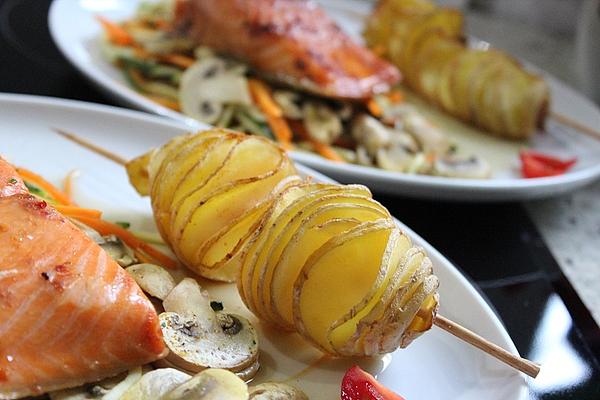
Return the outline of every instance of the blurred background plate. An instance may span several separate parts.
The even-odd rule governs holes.
[[[561,176],[523,180],[519,177],[517,153],[524,143],[511,142],[487,135],[481,135],[475,130],[429,107],[425,107],[426,114],[438,124],[449,129],[449,136],[468,152],[476,153],[489,160],[495,170],[494,178],[486,180],[452,179],[430,176],[404,174],[356,165],[335,163],[313,154],[302,152],[292,152],[293,158],[343,182],[362,183],[379,192],[422,198],[470,201],[497,201],[522,200],[555,196],[588,184],[600,176],[600,142],[559,124],[550,119],[545,133],[537,133],[528,146],[537,150],[562,154],[566,157],[578,157],[578,163],[573,169]],[[139,0],[55,0],[52,5],[48,21],[51,33],[60,50],[79,70],[101,88],[126,105],[181,121],[194,130],[201,126],[197,121],[152,102],[129,87],[118,69],[105,60],[100,53],[98,42],[102,31],[94,16],[99,14],[117,22],[133,15],[138,5]],[[584,97],[548,74],[544,74],[552,90],[553,109],[558,112],[591,127],[600,126],[600,112],[596,106]],[[354,37],[359,38],[364,19],[372,6],[371,2],[352,0],[329,0],[322,2],[326,9],[342,27]]]

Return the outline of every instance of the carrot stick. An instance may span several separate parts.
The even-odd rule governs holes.
[[[148,263],[152,264],[153,262],[153,260],[142,252],[137,250],[133,252],[135,253],[134,254],[139,261],[143,263]]]
[[[155,55],[160,60],[166,62],[179,67],[183,69],[186,69],[193,65],[196,61],[194,58],[190,57],[180,54],[166,54],[162,55]]]
[[[401,91],[397,90],[391,90],[387,95],[388,98],[391,102],[396,104],[401,102],[404,101],[404,97]]]
[[[41,188],[49,194],[55,200],[59,203],[66,205],[73,205],[72,201],[68,196],[38,174],[23,168],[17,168],[17,171],[23,180],[33,183]]]
[[[251,94],[254,100],[257,104],[260,109],[267,115],[280,118],[284,115],[281,109],[273,99],[271,95],[270,90],[267,85],[263,82],[259,80],[255,79],[248,79],[248,86]]]
[[[159,104],[175,111],[180,111],[181,109],[179,103],[170,99],[165,98],[160,96],[148,94],[145,94],[145,97]]]
[[[57,205],[53,207],[62,214],[66,216],[75,218],[80,217],[101,218],[102,212],[98,210],[92,209],[82,208],[75,206],[61,205]]]
[[[283,115],[282,110],[272,97],[269,87],[262,81],[255,79],[248,79],[248,87],[254,101],[262,112],[266,115],[268,123],[275,137],[287,151],[292,148],[292,144],[291,144],[293,133]]]
[[[177,269],[177,262],[173,259],[146,243],[139,239],[133,234],[127,230],[117,225],[100,219],[83,216],[76,216],[75,218],[81,222],[89,226],[97,231],[102,235],[106,235],[113,234],[117,236],[133,249],[144,253],[157,261],[159,264],[171,269]]]
[[[310,136],[303,124],[299,121],[290,121],[293,127],[295,132],[297,132],[302,139],[308,141],[313,147],[316,152],[325,158],[337,162],[346,162],[332,147],[327,144],[318,141]]]
[[[377,102],[372,98],[371,98],[367,101],[366,105],[369,111],[373,116],[377,117],[381,117],[383,113],[382,109],[381,108]]]
[[[102,25],[106,33],[109,40],[114,44],[122,46],[132,46],[135,42],[132,37],[127,31],[117,24],[97,14],[96,18]]]

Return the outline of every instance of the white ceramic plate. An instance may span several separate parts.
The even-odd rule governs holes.
[[[300,152],[293,152],[292,157],[343,182],[363,183],[374,190],[416,197],[470,201],[492,201],[521,200],[553,196],[573,190],[590,182],[600,176],[600,142],[550,121],[546,134],[536,134],[529,146],[538,150],[561,155],[565,157],[576,156],[580,161],[570,172],[558,177],[525,180],[519,177],[517,154],[523,143],[510,142],[483,134],[425,105],[424,112],[438,124],[447,128],[449,135],[465,153],[482,155],[493,165],[495,172],[494,179],[487,180],[452,179],[428,176],[403,174],[355,165],[334,163],[316,155]],[[137,93],[126,84],[119,70],[103,59],[99,51],[98,40],[102,30],[92,16],[100,14],[117,21],[133,15],[140,0],[55,0],[50,11],[49,20],[50,31],[59,48],[76,67],[101,88],[114,96],[124,104],[181,121],[193,128],[199,126],[195,120],[156,104]],[[591,127],[600,127],[600,112],[595,105],[553,77],[546,76],[553,92],[553,109]],[[353,36],[359,37],[364,17],[369,12],[370,2],[351,0],[329,0],[322,2],[333,17]]]
[[[185,124],[141,113],[116,108],[49,98],[15,95],[0,95],[0,127],[1,155],[13,163],[36,171],[57,184],[73,169],[81,172],[75,183],[74,197],[80,205],[100,209],[108,220],[129,220],[135,229],[155,229],[148,199],[139,197],[130,185],[122,167],[68,141],[50,130],[55,127],[70,131],[126,158],[135,156],[187,130]],[[304,389],[312,400],[339,398],[339,386],[344,371],[355,363],[377,375],[382,382],[410,399],[521,400],[527,399],[527,386],[525,377],[485,354],[434,328],[405,349],[377,359],[331,360],[315,364],[321,355],[295,335],[279,332],[262,327],[240,301],[234,284],[204,284],[215,298],[222,299],[227,309],[248,316],[259,329],[261,345],[261,370],[255,381],[286,380]],[[412,231],[400,223],[417,244],[425,248],[433,262],[435,271],[440,279],[441,313],[472,329],[512,352],[516,352],[514,345],[492,310],[461,274],[438,252]],[[315,175],[316,181],[329,179],[302,167],[304,173]]]

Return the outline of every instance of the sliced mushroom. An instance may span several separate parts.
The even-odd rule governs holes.
[[[304,118],[304,123],[307,131],[310,136],[321,143],[330,144],[342,134],[342,124],[339,116],[329,107],[322,103],[308,101],[303,104],[302,110]]]
[[[378,166],[386,170],[401,172],[404,172],[408,170],[412,163],[415,155],[411,153],[401,146],[394,146],[390,148],[381,148],[377,151],[375,159]]]
[[[258,361],[258,340],[256,332],[248,320],[240,316],[220,311],[216,312],[211,308],[208,296],[200,287],[194,279],[186,278],[171,291],[163,303],[166,312],[159,315],[165,342],[171,351],[165,360],[178,367],[189,371],[198,372],[208,368],[220,368],[227,369],[233,372],[254,371],[258,369],[252,366]]]
[[[300,119],[304,116],[301,108],[299,104],[300,95],[295,92],[284,90],[274,90],[273,93],[273,97],[275,101],[281,108],[284,116],[288,118],[295,119]]]
[[[243,71],[235,68],[229,68],[225,60],[217,57],[207,57],[199,60],[182,74],[179,95],[183,112],[192,117],[207,123],[214,123],[219,117],[225,104],[251,104],[251,99],[248,89],[246,77],[243,75]]]
[[[403,130],[412,135],[420,145],[423,152],[427,153],[444,154],[448,151],[450,144],[445,134],[438,128],[416,111],[406,115],[402,122]]]
[[[53,392],[48,394],[51,400],[86,400],[91,399],[114,400],[119,399],[122,394],[131,386],[137,382],[142,376],[142,368],[138,367],[131,370],[126,374],[121,374],[101,381],[93,384],[89,384],[75,388],[66,389]]]
[[[125,267],[129,266],[133,264],[137,263],[137,259],[134,254],[134,253],[121,239],[114,235],[108,235],[104,236],[102,242],[97,243],[121,266]]]
[[[367,166],[373,166],[373,164],[372,160],[364,146],[359,145],[356,149],[356,160],[357,164]]]
[[[143,375],[136,383],[129,387],[125,393],[120,398],[120,400],[153,400],[161,398],[165,394],[172,390],[176,387],[189,380],[191,376],[176,369],[168,368],[164,368],[151,371]]]
[[[134,279],[144,292],[163,301],[175,286],[175,280],[168,271],[161,267],[153,264],[144,263],[142,264],[137,264],[127,267],[126,270]]]
[[[302,391],[290,385],[279,383],[264,383],[250,388],[250,394],[249,399],[254,400],[308,400],[308,396]]]
[[[434,163],[433,174],[441,176],[459,178],[482,179],[489,178],[491,175],[491,167],[485,160],[479,157],[473,156],[466,158],[461,158],[457,156],[445,156],[437,159]]]
[[[392,135],[389,128],[376,119],[366,114],[361,114],[355,118],[352,124],[352,136],[367,152],[372,157],[374,157],[379,149],[386,146],[390,143]]]
[[[223,369],[207,369],[194,376],[193,378],[172,390],[162,397],[161,400],[248,400],[248,388],[245,382],[231,372]]]

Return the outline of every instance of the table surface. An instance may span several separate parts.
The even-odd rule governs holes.
[[[451,260],[474,282],[501,318],[521,354],[543,364],[542,371],[536,380],[530,380],[531,399],[600,399],[600,329],[554,258],[523,204],[513,203],[474,205],[413,200],[376,194],[376,198],[389,208],[390,212],[415,230]],[[66,98],[115,105],[114,101],[90,85],[61,55],[51,40],[47,25],[48,0],[0,0],[0,92],[22,93]]]

